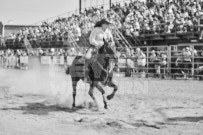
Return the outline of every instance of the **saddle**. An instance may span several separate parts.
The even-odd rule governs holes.
[[[96,61],[98,54],[98,53],[95,49],[92,53],[92,57],[89,59],[84,58],[86,57],[81,57],[79,61],[79,62],[84,64],[84,66],[88,67],[90,63],[94,62],[95,61]]]
[[[79,61],[79,62],[83,64],[84,77],[84,81],[87,82],[91,81],[90,80],[90,64],[96,61],[97,59],[98,54],[97,51],[93,51],[92,53],[92,57],[89,59],[84,58],[86,57],[81,57]]]

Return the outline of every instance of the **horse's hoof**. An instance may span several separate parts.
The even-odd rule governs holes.
[[[113,95],[108,95],[107,98],[109,100],[111,100],[113,97]]]
[[[72,107],[72,110],[75,111],[76,109],[76,107]]]
[[[106,105],[103,107],[107,110],[109,110],[111,108],[107,105]]]
[[[72,105],[72,110],[76,110],[76,106],[74,105]]]

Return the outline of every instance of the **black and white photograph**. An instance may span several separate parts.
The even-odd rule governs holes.
[[[203,135],[203,0],[0,0],[0,135]]]

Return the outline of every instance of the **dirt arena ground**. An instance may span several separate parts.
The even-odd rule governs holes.
[[[80,82],[78,88],[78,94],[76,98],[78,107],[76,110],[71,110],[72,98],[71,94],[72,90],[70,76],[64,74],[62,69],[57,69],[53,66],[36,68],[36,64],[35,70],[31,69],[27,71],[11,69],[0,69],[0,135],[74,135],[157,135],[203,135],[203,81],[181,80],[166,80],[152,79],[130,78],[126,78],[116,75],[115,78],[119,86],[118,92],[114,98],[108,102],[110,106],[110,110],[106,110],[102,109],[102,102],[100,93],[95,89],[95,92],[97,99],[98,97],[100,110],[98,111],[93,111],[91,105],[93,104],[88,94],[87,94],[89,85]],[[108,94],[113,90],[107,87],[105,89]]]

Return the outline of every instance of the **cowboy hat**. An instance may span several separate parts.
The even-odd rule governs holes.
[[[96,23],[95,27],[101,27],[103,23],[104,24],[108,24],[106,25],[112,24],[110,22],[105,19],[104,19],[100,20],[100,21]]]

